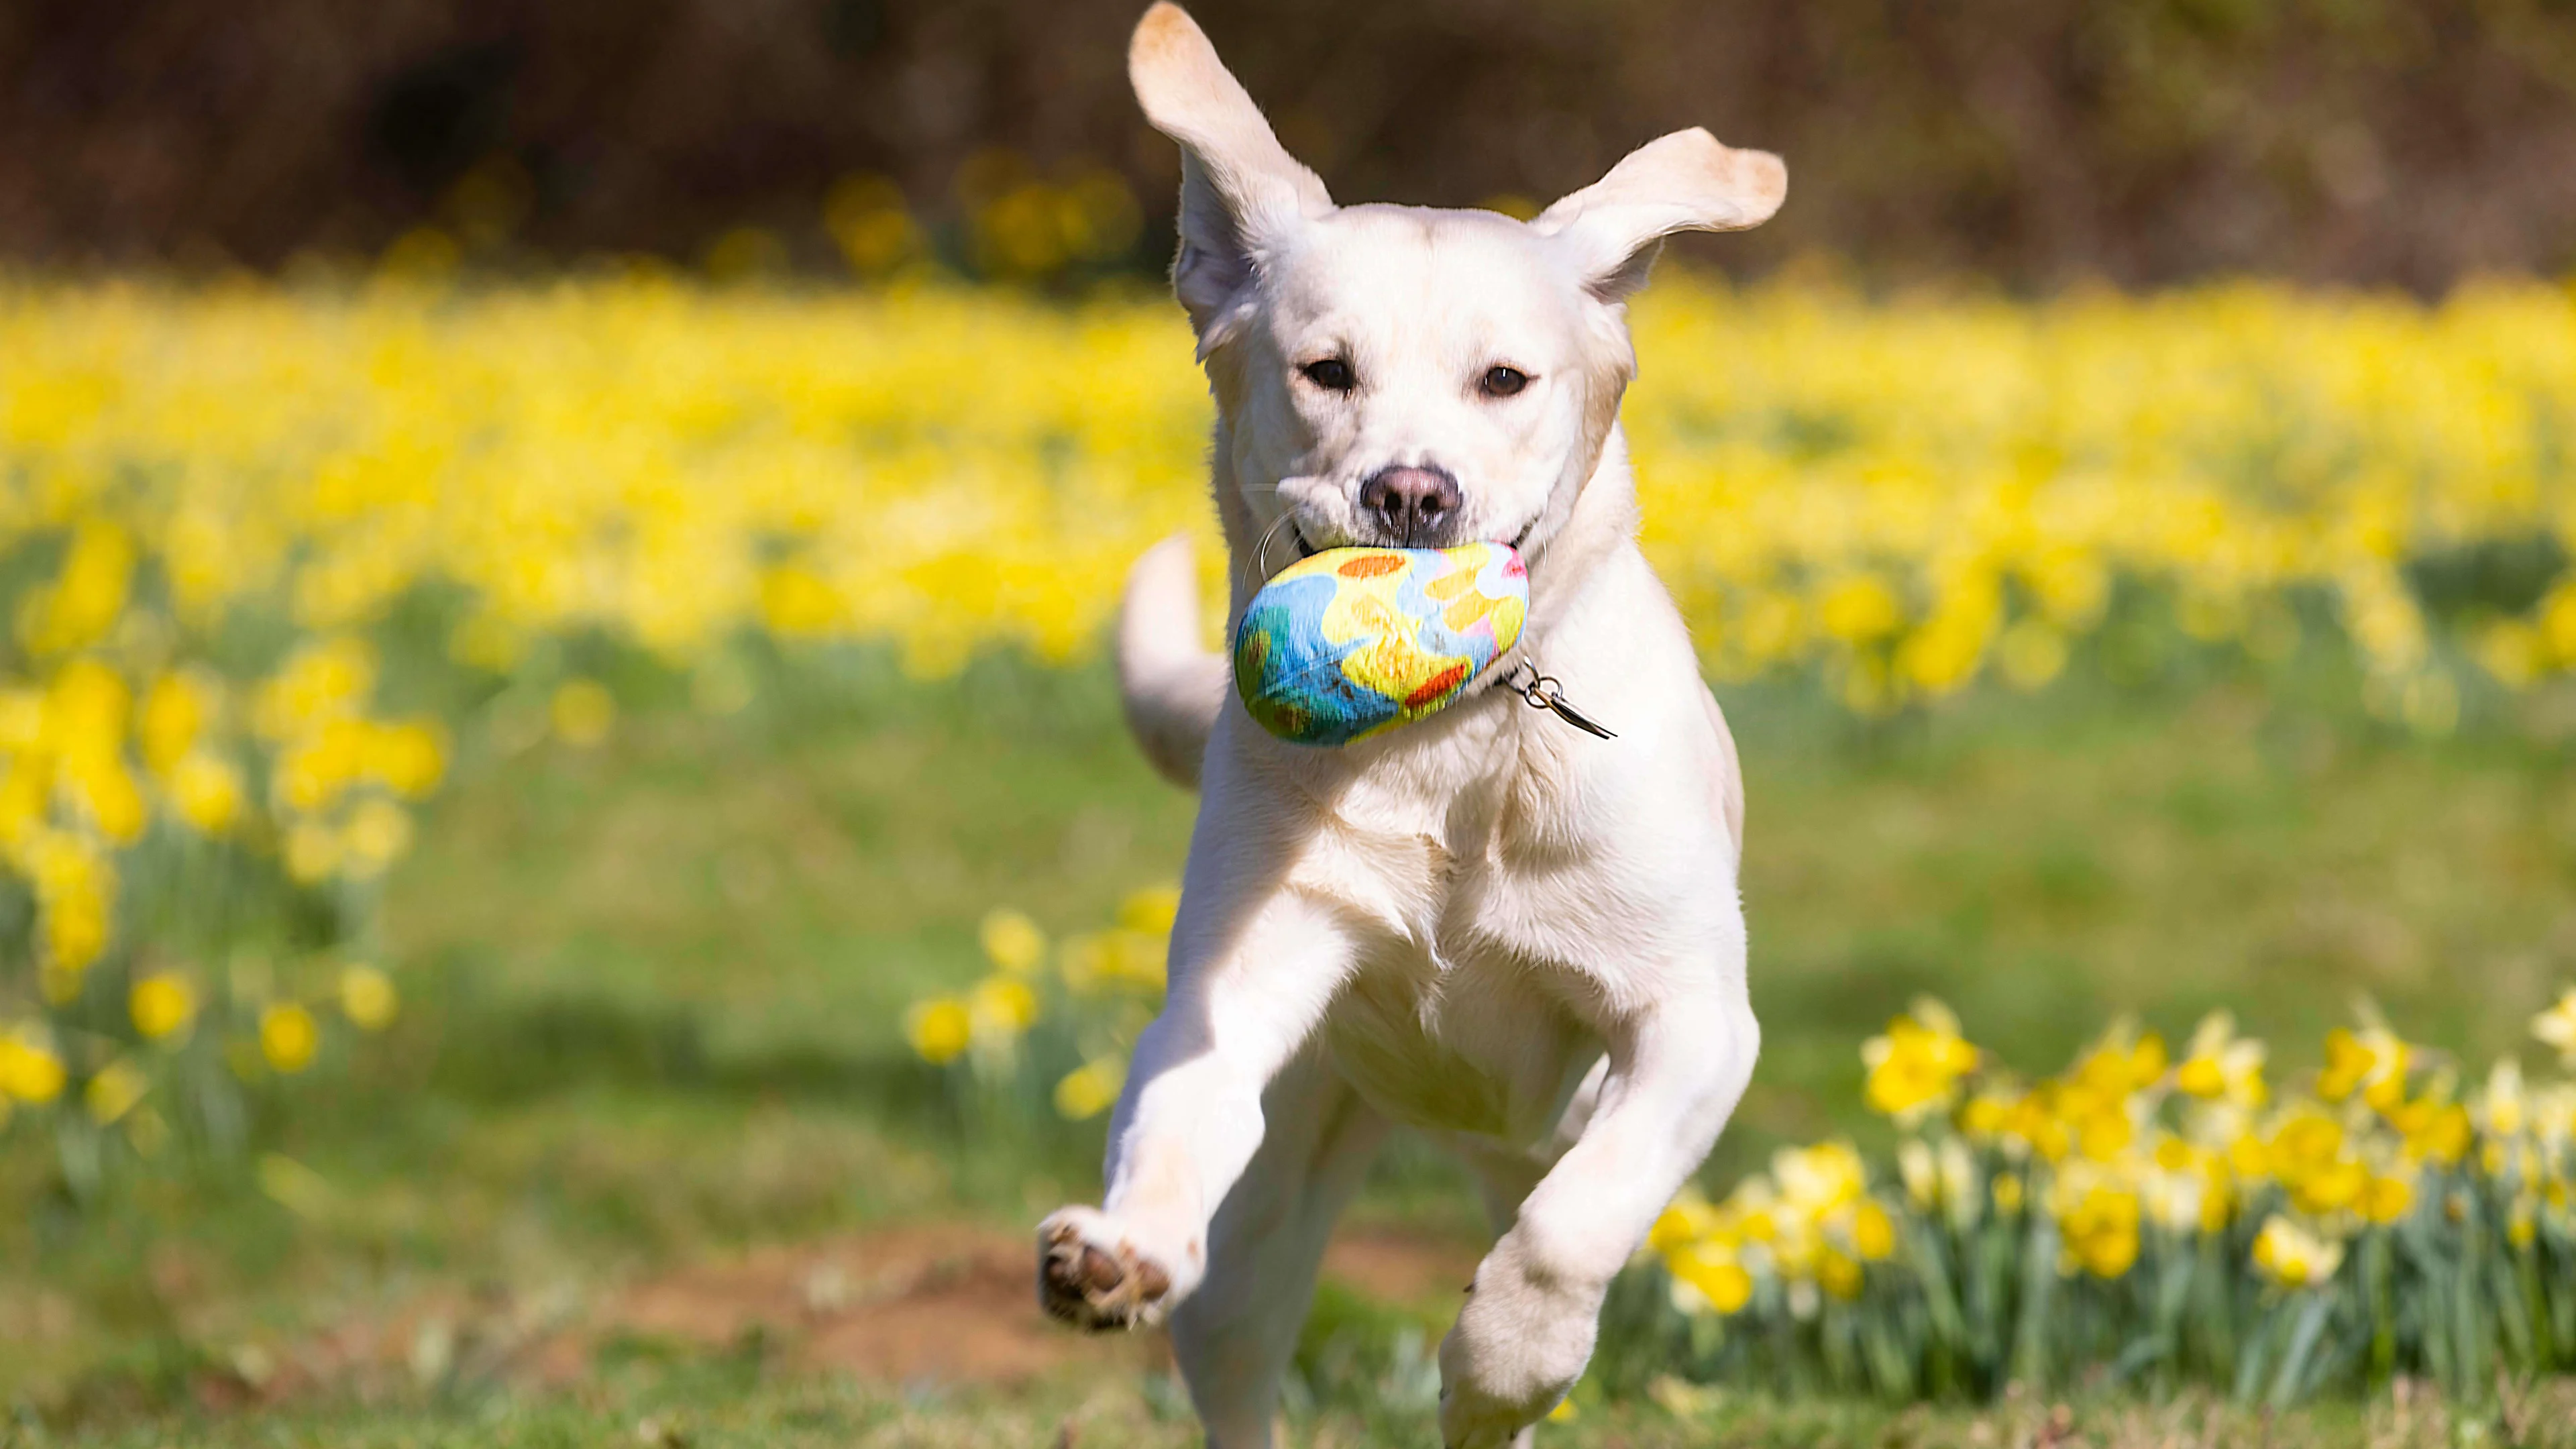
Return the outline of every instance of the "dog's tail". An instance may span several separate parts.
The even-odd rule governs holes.
[[[1199,643],[1199,595],[1193,545],[1187,535],[1173,535],[1146,551],[1131,568],[1122,602],[1116,642],[1116,660],[1126,718],[1145,755],[1161,775],[1185,787],[1196,787],[1207,740],[1230,679],[1227,661]]]

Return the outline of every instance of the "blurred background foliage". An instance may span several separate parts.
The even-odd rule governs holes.
[[[2027,287],[2091,277],[2144,285],[2221,270],[2438,289],[2466,271],[2563,269],[2576,259],[2576,7],[2567,0],[2008,0],[1926,7],[1875,0],[1440,0],[1397,6],[1330,0],[1295,7],[1208,0],[1198,13],[1292,148],[1344,197],[1448,204],[1561,195],[1652,135],[1691,124],[1792,158],[1793,200],[1778,222],[1723,250],[1729,265],[1757,271],[1819,252],[1888,278],[1971,271]],[[1080,216],[1066,249],[1099,264],[1150,270],[1163,260],[1176,167],[1170,146],[1137,124],[1122,67],[1134,0],[392,0],[385,3],[21,0],[0,15],[0,253],[43,262],[275,267],[301,254],[375,254],[402,234],[434,225],[476,254],[524,265],[618,252],[828,268],[844,250],[879,259],[902,238],[851,233],[879,195],[944,224],[956,258],[1006,274],[1052,259],[977,243],[972,218],[1035,181],[1069,191]]]

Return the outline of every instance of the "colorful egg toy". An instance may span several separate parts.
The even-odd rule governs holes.
[[[1234,642],[1235,687],[1253,719],[1279,738],[1303,745],[1338,746],[1431,714],[1450,703],[1517,641],[1527,615],[1528,578],[1521,558],[1508,544],[1479,542],[1443,550],[1348,546],[1320,552],[1278,573],[1250,600]]]

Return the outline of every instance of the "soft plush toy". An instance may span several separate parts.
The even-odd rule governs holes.
[[[1252,717],[1271,733],[1292,743],[1337,746],[1422,717],[1449,704],[1517,640],[1526,618],[1528,582],[1523,561],[1508,544],[1478,542],[1444,550],[1354,547],[1325,550],[1278,573],[1252,598],[1233,644],[1236,688]]]

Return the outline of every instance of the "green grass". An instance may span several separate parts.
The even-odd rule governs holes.
[[[952,685],[911,686],[866,659],[786,675],[770,698],[732,718],[695,715],[642,667],[621,687],[642,704],[594,751],[543,743],[469,764],[388,889],[384,933],[409,999],[398,1029],[333,1083],[290,1094],[267,1142],[322,1173],[331,1197],[308,1219],[267,1200],[235,1170],[172,1176],[83,1215],[45,1191],[51,1167],[26,1133],[0,1148],[0,1402],[78,1442],[147,1442],[248,1344],[286,1350],[339,1320],[435,1292],[583,1291],[670,1263],[889,1222],[958,1217],[1016,1229],[1056,1202],[1093,1191],[1098,1123],[969,1151],[942,1130],[937,1084],[905,1055],[898,1025],[905,1002],[979,971],[973,925],[989,906],[1014,903],[1057,932],[1099,924],[1129,888],[1176,876],[1196,802],[1151,778],[1124,738],[1105,669],[1055,674],[993,660]],[[1949,999],[1976,1038],[2030,1069],[2049,1069],[2118,1011],[2175,1033],[2224,1004],[2293,1063],[2364,994],[2411,1036],[2476,1058],[2511,1047],[2553,983],[2576,975],[2576,710],[2555,696],[2480,715],[2459,738],[2420,742],[2359,717],[2351,682],[2322,667],[2259,678],[2215,667],[2148,687],[2083,678],[2033,700],[1989,692],[1909,722],[1858,727],[1800,686],[1728,691],[1752,798],[1746,893],[1766,1058],[1714,1171],[1721,1177],[1781,1142],[1865,1127],[1856,1048],[1917,990]],[[289,1411],[193,1423],[206,1443],[633,1442],[638,1418],[681,1413],[694,1443],[1036,1443],[1101,1395],[1099,1443],[1185,1442],[1138,1381],[927,1399],[714,1367],[534,1399],[492,1388],[377,1414],[318,1399]],[[1750,1407],[1720,1432],[1637,1406],[1595,1408],[1572,1443],[1974,1442],[1975,1418]],[[1457,1179],[1418,1153],[1397,1153],[1360,1210],[1470,1239],[1475,1219]],[[1368,1443],[1367,1374],[1341,1374],[1316,1412]]]
[[[496,1393],[441,1402],[316,1403],[268,1414],[175,1414],[140,1420],[83,1439],[95,1445],[155,1449],[178,1440],[209,1449],[573,1449],[577,1446],[626,1449],[981,1449],[999,1445],[1187,1449],[1201,1442],[1176,1385],[1166,1379],[1054,1380],[1014,1391],[894,1391],[834,1381],[782,1381],[739,1359],[709,1366],[609,1370],[580,1394],[531,1397]],[[2450,1449],[2479,1445],[2558,1449],[2576,1444],[2576,1392],[2563,1382],[2515,1397],[2504,1406],[2457,1415],[2422,1393],[2273,1415],[2194,1397],[2154,1405],[2124,1398],[2017,1401],[1979,1410],[1792,1402],[1737,1396],[1669,1408],[1653,1403],[1590,1407],[1542,1434],[1555,1449],[2040,1449],[2171,1449],[2182,1444],[2225,1449]],[[1289,1443],[1323,1449],[1437,1443],[1430,1413],[1384,1414],[1336,1409],[1291,1420]],[[0,1449],[52,1442],[23,1424],[16,1433],[0,1423]]]

